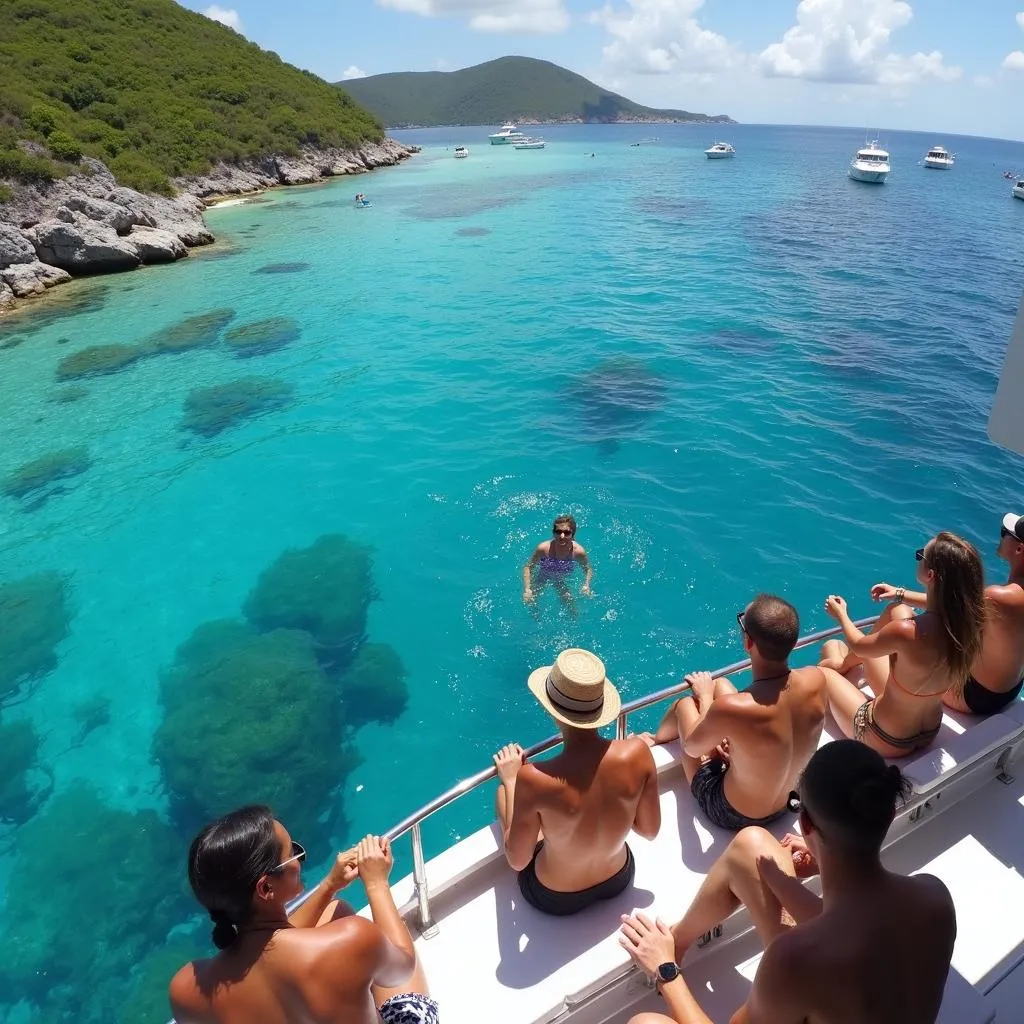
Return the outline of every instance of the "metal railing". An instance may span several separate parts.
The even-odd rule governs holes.
[[[461,781],[390,828],[382,837],[392,842],[411,832],[413,852],[413,875],[419,922],[423,935],[428,938],[437,933],[430,916],[429,890],[421,829],[422,822],[444,808],[497,777],[496,769],[491,766]],[[690,688],[684,681],[656,692],[636,699],[623,705],[616,723],[616,737],[623,740],[628,734],[628,720],[630,715],[682,694]],[[842,634],[842,627],[837,626],[809,634],[798,639],[794,650],[799,650]],[[750,659],[744,659],[715,670],[711,676],[716,679],[750,670]],[[563,738],[558,734],[532,746],[526,752],[527,759],[542,754],[561,744]],[[316,891],[314,887],[305,891],[289,904],[289,913],[303,905]],[[876,622],[876,616],[856,620],[855,625],[862,629]]]

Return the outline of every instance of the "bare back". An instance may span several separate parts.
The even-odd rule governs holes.
[[[728,743],[730,768],[724,780],[725,795],[734,809],[741,814],[754,819],[767,817],[785,807],[787,797],[818,745],[828,705],[825,678],[821,670],[815,667],[792,670],[786,680],[756,682],[746,691],[716,700],[712,708],[724,713],[722,721]]]
[[[1015,687],[1024,675],[1024,587],[1014,581],[1004,586],[989,586],[986,591],[986,606],[987,616],[981,653],[972,666],[972,674],[977,681],[994,693],[1003,693]]]
[[[171,982],[171,1000],[178,1024],[378,1024],[379,1020],[369,988],[380,965],[384,937],[373,923],[359,917],[349,917],[317,928],[282,928],[272,933],[250,934],[240,940],[238,949],[231,948],[210,959],[187,964]]]
[[[639,738],[609,741],[596,736],[582,744],[571,744],[557,757],[524,766],[517,781],[515,814],[537,813],[545,844],[535,864],[538,882],[557,892],[575,892],[606,881],[622,868],[625,861],[625,842],[633,827],[650,838],[660,826],[656,767],[649,747]]]
[[[934,1024],[940,1007],[956,934],[955,913],[948,889],[934,876],[905,877],[886,873],[884,881],[870,892],[843,899],[811,921],[774,940],[761,967],[769,976],[756,980],[765,986],[764,998],[778,986],[787,1002],[787,1014],[773,1019],[792,1021],[814,1024]]]

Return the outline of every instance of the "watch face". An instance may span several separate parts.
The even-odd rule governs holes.
[[[667,983],[675,980],[680,972],[678,966],[673,962],[669,962],[659,966],[658,971],[659,977],[661,981]]]

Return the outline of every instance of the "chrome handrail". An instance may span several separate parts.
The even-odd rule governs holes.
[[[421,830],[422,822],[462,797],[497,777],[496,768],[491,766],[461,781],[400,821],[383,834],[383,838],[392,842],[411,831],[413,850],[413,874],[419,920],[423,935],[428,938],[437,933],[430,916],[429,895]],[[620,740],[627,736],[629,715],[681,694],[690,688],[684,681],[651,694],[636,699],[622,706],[616,725],[616,735]],[[794,651],[842,634],[842,626],[834,627],[814,632],[798,639]],[[525,751],[527,759],[542,754],[561,744],[562,736],[556,735],[532,746]],[[711,673],[715,679],[749,670],[752,662],[748,658],[730,664]],[[301,906],[315,893],[317,887],[312,887],[301,894],[287,906],[290,913]],[[855,625],[861,628],[874,624],[877,616],[856,620]]]

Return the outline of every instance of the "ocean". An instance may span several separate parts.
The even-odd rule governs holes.
[[[826,626],[824,595],[842,592],[856,615],[871,615],[870,584],[912,582],[915,550],[940,528],[959,532],[980,546],[991,580],[1005,575],[994,555],[1002,513],[1024,510],[1020,460],[987,441],[986,421],[1021,290],[1024,211],[1001,172],[1024,167],[1024,145],[988,139],[883,132],[894,170],[883,187],[850,182],[847,163],[866,137],[857,130],[750,126],[544,126],[545,151],[488,146],[489,127],[395,132],[424,151],[398,169],[273,193],[207,214],[218,243],[175,265],[73,284],[0,327],[0,552],[0,766],[6,756],[0,880],[6,891],[0,1016],[7,1021],[164,1021],[166,980],[183,959],[209,948],[207,924],[185,891],[185,849],[202,820],[247,800],[269,801],[309,853],[312,883],[337,849],[388,827],[516,740],[528,746],[554,731],[526,688],[527,675],[569,645],[596,650],[627,700],[743,656],[734,615],[759,591],[779,592],[799,607],[803,633]],[[521,566],[559,513],[572,512],[595,569],[594,594],[569,611],[548,591],[533,615],[521,602]],[[429,855],[489,820],[491,791],[458,803],[425,828]],[[958,155],[949,173],[920,167],[926,149],[940,141]],[[701,151],[720,135],[737,147],[735,160],[708,162]],[[394,876],[411,866],[406,840]]]

